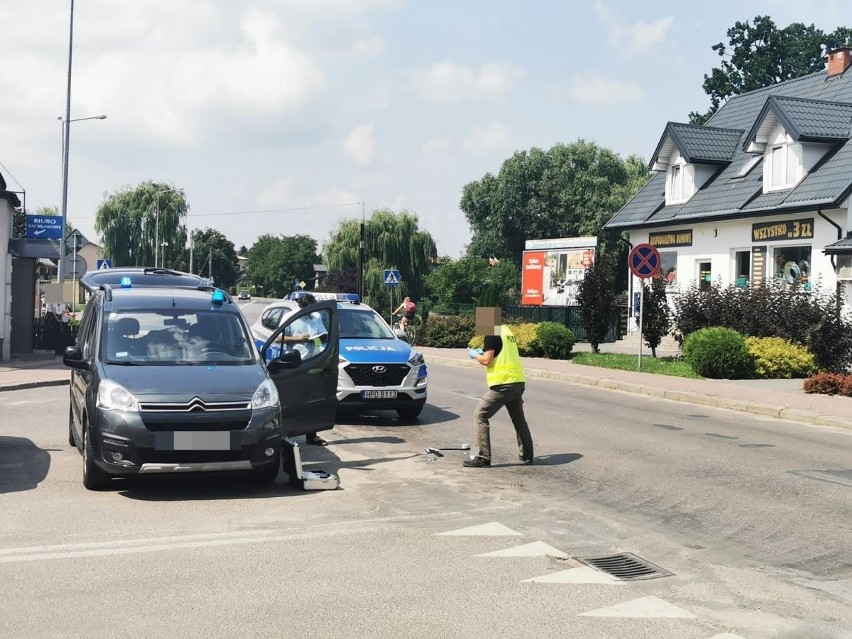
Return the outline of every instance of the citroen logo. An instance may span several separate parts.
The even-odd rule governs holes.
[[[386,367],[382,365],[377,365],[372,367],[372,370],[374,373],[381,374],[386,372]]]
[[[202,411],[206,410],[205,403],[199,397],[194,397],[188,404],[188,411],[202,410]]]

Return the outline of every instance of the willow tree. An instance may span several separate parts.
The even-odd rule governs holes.
[[[184,194],[171,185],[147,181],[133,188],[128,187],[108,196],[96,212],[95,230],[99,235],[103,254],[113,260],[114,266],[152,266],[156,263],[168,267],[185,268],[187,235],[184,222],[188,209]]]
[[[424,281],[437,257],[436,243],[428,232],[419,229],[417,215],[404,210],[398,213],[386,209],[380,209],[372,212],[365,222],[365,302],[376,308],[384,309],[391,305],[391,296],[396,304],[406,295],[411,297],[415,302],[423,296],[425,290]],[[361,220],[356,218],[341,221],[323,248],[323,259],[329,270],[342,270],[357,267]],[[395,269],[400,271],[400,286],[384,286],[384,269]]]

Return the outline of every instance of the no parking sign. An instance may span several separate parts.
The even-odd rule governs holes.
[[[651,277],[660,273],[661,265],[661,257],[659,252],[656,247],[646,243],[642,243],[634,247],[631,251],[628,258],[628,262],[631,272],[637,277],[644,279]]]

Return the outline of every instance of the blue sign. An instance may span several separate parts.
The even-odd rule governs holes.
[[[97,270],[104,270],[112,268],[112,259],[98,259],[96,267]]]
[[[400,283],[400,270],[386,269],[384,271],[384,285],[389,286],[398,286]]]
[[[62,239],[62,234],[63,226],[61,216],[28,215],[26,217],[26,233],[25,237],[28,239],[46,239],[57,240]]]

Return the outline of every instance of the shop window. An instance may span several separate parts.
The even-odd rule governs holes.
[[[802,286],[806,291],[811,289],[811,246],[784,246],[775,248],[773,253],[775,268],[775,277],[790,285],[796,284]]]
[[[677,252],[660,252],[661,262],[661,274],[665,281],[668,287],[672,287],[676,285],[677,279]]]
[[[751,251],[745,250],[747,251],[735,251],[735,285],[740,288],[747,288],[751,280]]]
[[[712,275],[711,262],[707,261],[708,262],[698,262],[698,285],[700,291],[709,290],[712,285]]]

